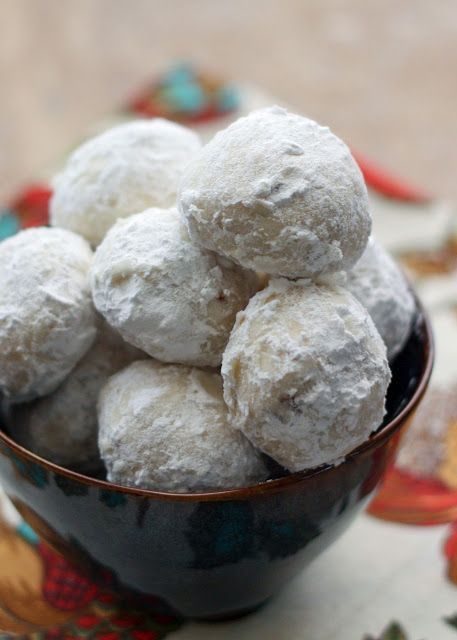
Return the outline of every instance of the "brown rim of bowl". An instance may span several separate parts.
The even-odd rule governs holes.
[[[0,440],[22,456],[51,470],[78,482],[99,488],[137,496],[143,498],[148,497],[162,500],[195,502],[208,501],[242,500],[258,495],[279,491],[286,487],[301,483],[307,479],[334,468],[334,465],[327,464],[316,468],[293,473],[277,479],[269,480],[251,486],[245,487],[196,493],[182,493],[158,491],[120,485],[115,483],[90,477],[55,464],[25,449],[0,430]],[[413,395],[408,403],[392,421],[377,431],[364,442],[345,456],[343,464],[347,461],[357,457],[361,453],[376,446],[389,438],[395,432],[417,405],[426,390],[432,371],[434,358],[434,343],[430,320],[422,304],[415,295],[418,312],[424,321],[425,349],[425,366],[418,385]]]

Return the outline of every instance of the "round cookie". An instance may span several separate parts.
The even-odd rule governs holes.
[[[118,218],[124,218],[150,207],[167,207],[175,204],[178,182],[186,165],[201,146],[198,136],[187,128],[160,118],[148,120],[139,120],[117,126],[86,142],[71,154],[62,172],[55,177],[54,192],[50,206],[51,225],[67,228],[82,235],[94,246],[98,245],[108,230]]]
[[[220,374],[178,365],[165,365],[152,360],[136,362],[112,377],[102,390],[99,400],[99,448],[108,472],[108,480],[121,484],[164,491],[183,492],[194,492],[247,486],[266,479],[268,474],[261,456],[240,432],[231,428],[227,420],[227,411],[222,394],[222,383]]]
[[[362,175],[347,146],[327,129],[306,118],[292,114],[278,106],[252,112],[217,134],[195,157],[187,168],[181,181],[178,202],[192,239],[200,245],[230,258],[246,268],[291,278],[312,277],[352,267],[364,251],[371,229],[367,192]]]
[[[161,361],[215,367],[219,365],[238,311],[246,306],[258,278],[231,262],[193,244],[175,209],[165,210],[149,210],[117,222],[96,251],[91,276],[94,303],[98,310],[113,327],[117,329],[125,340]]]
[[[46,459],[63,466],[75,467],[88,471],[97,468],[100,464],[97,439],[98,438],[97,403],[100,390],[111,375],[142,356],[141,352],[124,342],[113,330],[103,323],[94,344],[71,372],[64,382],[51,394],[26,405],[19,405],[13,413],[10,430],[15,440],[24,447]]]
[[[239,313],[223,358],[224,397],[228,406],[232,425],[242,431],[254,445],[292,472],[336,462],[365,440],[383,422],[385,397],[390,378],[385,346],[366,310],[346,289],[332,284],[317,285],[305,281],[291,282],[284,279],[274,279],[264,290],[253,297],[245,310]]]
[[[9,402],[21,402],[50,393],[62,382],[91,345],[96,335],[96,316],[91,297],[88,274],[92,259],[92,252],[86,241],[72,232],[61,229],[35,228],[24,231],[0,243],[0,390]]]
[[[352,270],[348,272],[347,287],[369,312],[377,328],[387,347],[387,352],[389,360],[393,359],[403,347],[409,335],[416,308],[414,298],[404,275],[393,259],[374,238],[371,237],[364,253]]]

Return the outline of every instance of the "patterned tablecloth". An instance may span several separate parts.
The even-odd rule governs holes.
[[[24,638],[83,638],[151,640],[167,636],[170,640],[381,640],[457,640],[457,440],[457,217],[452,207],[429,196],[425,190],[409,187],[354,152],[369,187],[376,236],[402,261],[432,317],[437,345],[437,359],[430,389],[403,444],[397,465],[389,470],[383,486],[366,513],[360,516],[348,532],[265,608],[242,620],[214,625],[175,620],[159,611],[139,612],[129,608],[112,594],[87,581],[38,539],[0,493],[0,630],[0,640],[15,635]],[[161,115],[195,127],[206,140],[240,114],[279,101],[254,87],[233,87],[183,65],[172,69],[132,98],[120,112],[89,130],[88,135],[128,118]],[[0,210],[0,240],[22,228],[46,222],[50,193],[50,178],[63,159]]]

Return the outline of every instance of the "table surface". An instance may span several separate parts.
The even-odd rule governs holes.
[[[431,2],[412,0],[306,0],[230,0],[134,0],[84,0],[63,3],[59,0],[0,0],[0,199],[5,199],[18,187],[51,162],[92,123],[172,60],[187,59],[234,80],[250,80],[331,127],[357,149],[379,160],[395,172],[444,196],[457,197],[455,170],[457,163],[456,71],[457,55],[457,8],[455,0]]]

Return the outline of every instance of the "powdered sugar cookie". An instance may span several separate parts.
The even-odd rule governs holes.
[[[21,445],[56,464],[88,470],[95,468],[100,464],[97,441],[98,437],[97,404],[99,392],[109,377],[135,360],[142,357],[142,353],[125,342],[103,322],[94,344],[79,362],[60,386],[50,395],[18,408],[13,415],[11,430],[13,436]]]
[[[177,365],[166,365],[151,360],[136,362],[112,377],[101,392],[99,403],[99,449],[108,471],[108,480],[122,484],[165,491],[183,492],[222,489],[249,485],[267,479],[267,471],[261,456],[240,432],[231,428],[227,420],[227,411],[222,394],[222,382],[219,374]]]
[[[168,207],[175,203],[178,182],[186,165],[200,147],[199,137],[187,128],[160,118],[135,121],[117,126],[88,141],[71,154],[63,170],[55,179],[55,190],[50,206],[51,224],[55,226],[67,228],[82,235],[94,246],[100,242],[108,230],[118,218],[124,218],[153,206]]]
[[[20,232],[0,244],[0,389],[10,402],[20,402],[50,393],[62,382],[92,344],[96,335],[96,317],[91,298],[88,276],[93,254],[86,241],[72,232],[61,229],[36,228]]]
[[[361,258],[348,274],[347,287],[369,312],[378,330],[386,345],[388,358],[392,359],[403,347],[409,335],[416,308],[415,301],[404,275],[393,259],[374,238],[370,238],[369,244]]]
[[[223,358],[224,397],[229,408],[232,425],[244,433],[254,445],[292,472],[338,461],[363,441],[383,422],[386,392],[390,377],[385,346],[366,310],[348,291],[338,285],[324,284],[318,285],[303,281],[291,282],[284,279],[271,280],[268,287],[253,297],[245,310],[239,313]]]
[[[351,268],[363,253],[369,236],[371,225],[366,187],[361,173],[347,146],[327,129],[306,118],[292,114],[279,106],[255,111],[218,133],[195,157],[185,172],[180,185],[179,205],[193,240],[202,246],[226,256],[247,268],[292,278],[315,277],[320,274]]]
[[[96,252],[91,275],[93,296],[96,307],[109,323],[120,332],[125,340],[161,361],[206,366],[218,366],[238,311],[246,306],[257,280],[256,276],[231,262],[193,244],[175,209],[165,210],[152,209],[118,222],[109,232]]]

